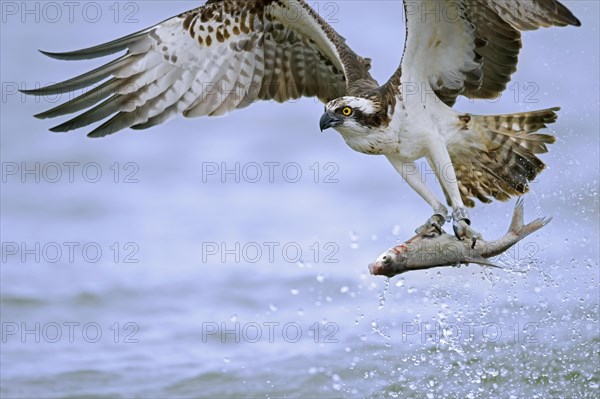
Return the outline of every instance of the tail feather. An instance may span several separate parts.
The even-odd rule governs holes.
[[[465,205],[471,207],[475,205],[474,197],[485,203],[491,202],[493,198],[502,201],[508,200],[511,196],[522,195],[528,191],[528,185],[546,166],[536,155],[548,151],[547,145],[555,142],[555,136],[536,132],[557,120],[556,107],[543,110],[513,114],[488,116],[471,115],[467,114],[460,116],[461,130],[449,144],[449,151],[457,177],[462,198]]]

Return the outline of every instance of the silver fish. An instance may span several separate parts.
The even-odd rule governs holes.
[[[523,222],[523,202],[520,198],[515,206],[511,223],[507,233],[499,239],[494,241],[485,241],[481,239],[474,242],[459,239],[455,236],[444,233],[440,234],[433,230],[419,234],[400,245],[391,248],[379,256],[376,261],[369,265],[370,274],[391,277],[409,271],[427,269],[435,267],[474,263],[487,266],[499,267],[486,259],[499,255],[527,236],[548,224],[553,218],[538,218],[526,225]]]

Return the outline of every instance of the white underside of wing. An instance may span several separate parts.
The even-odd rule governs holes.
[[[411,2],[407,5],[408,31],[406,47],[402,63],[402,80],[404,84],[413,85],[422,91],[430,88],[420,86],[423,82],[433,88],[444,87],[461,87],[464,77],[464,73],[479,68],[479,64],[473,61],[474,57],[473,26],[460,17],[462,12],[458,2],[446,0],[426,0],[415,2]],[[437,12],[430,12],[430,10],[440,10]]]

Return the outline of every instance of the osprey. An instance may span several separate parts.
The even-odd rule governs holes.
[[[546,145],[555,142],[553,136],[536,132],[557,119],[557,108],[503,115],[487,116],[456,112],[452,107],[458,96],[485,100],[499,96],[515,71],[521,43],[521,31],[553,26],[581,25],[579,20],[557,0],[403,0],[407,34],[401,64],[385,84],[381,85],[369,74],[371,59],[359,57],[340,35],[303,0],[209,0],[202,6],[120,39],[78,51],[59,53],[42,52],[47,56],[63,60],[79,60],[100,57],[126,50],[124,55],[94,70],[64,82],[25,92],[34,95],[58,94],[92,87],[83,94],[36,117],[47,118],[88,110],[50,130],[57,132],[69,131],[112,117],[89,133],[89,137],[104,137],[126,128],[145,129],[164,122],[180,114],[189,117],[222,115],[261,100],[285,101],[305,96],[317,98],[327,105],[320,121],[320,129],[335,128],[350,147],[360,153],[385,155],[403,178],[433,209],[433,215],[416,232],[435,229],[440,233],[448,215],[447,208],[420,178],[415,160],[425,158],[437,175],[452,211],[454,232],[459,238],[475,240],[481,236],[471,227],[466,207],[474,206],[474,197],[485,203],[527,193],[529,183],[546,165],[535,155],[547,151]]]

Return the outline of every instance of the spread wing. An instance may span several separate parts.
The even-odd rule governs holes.
[[[258,100],[274,100],[280,102],[305,96],[313,96],[325,102],[352,92],[354,85],[378,87],[368,72],[370,61],[357,56],[339,35],[302,0],[209,0],[206,4],[141,31],[105,44],[73,52],[43,54],[62,60],[77,60],[101,57],[126,50],[124,55],[94,70],[69,80],[35,90],[26,90],[25,94],[44,95],[64,93],[85,89],[84,93],[74,99],[36,116],[40,118],[49,118],[81,111],[87,111],[50,130],[62,132],[83,127],[110,117],[107,121],[89,133],[89,137],[102,137],[128,127],[143,129],[162,123],[180,114],[190,117],[223,115],[233,110],[245,107]]]
[[[504,90],[516,68],[521,42],[520,31],[552,26],[580,25],[579,20],[565,7],[556,0],[404,0],[407,33],[402,63],[395,75],[396,82],[402,74],[401,82],[416,84],[418,90],[433,90],[446,105],[453,105],[460,94],[470,98],[495,98]],[[429,86],[422,87],[422,82]]]

